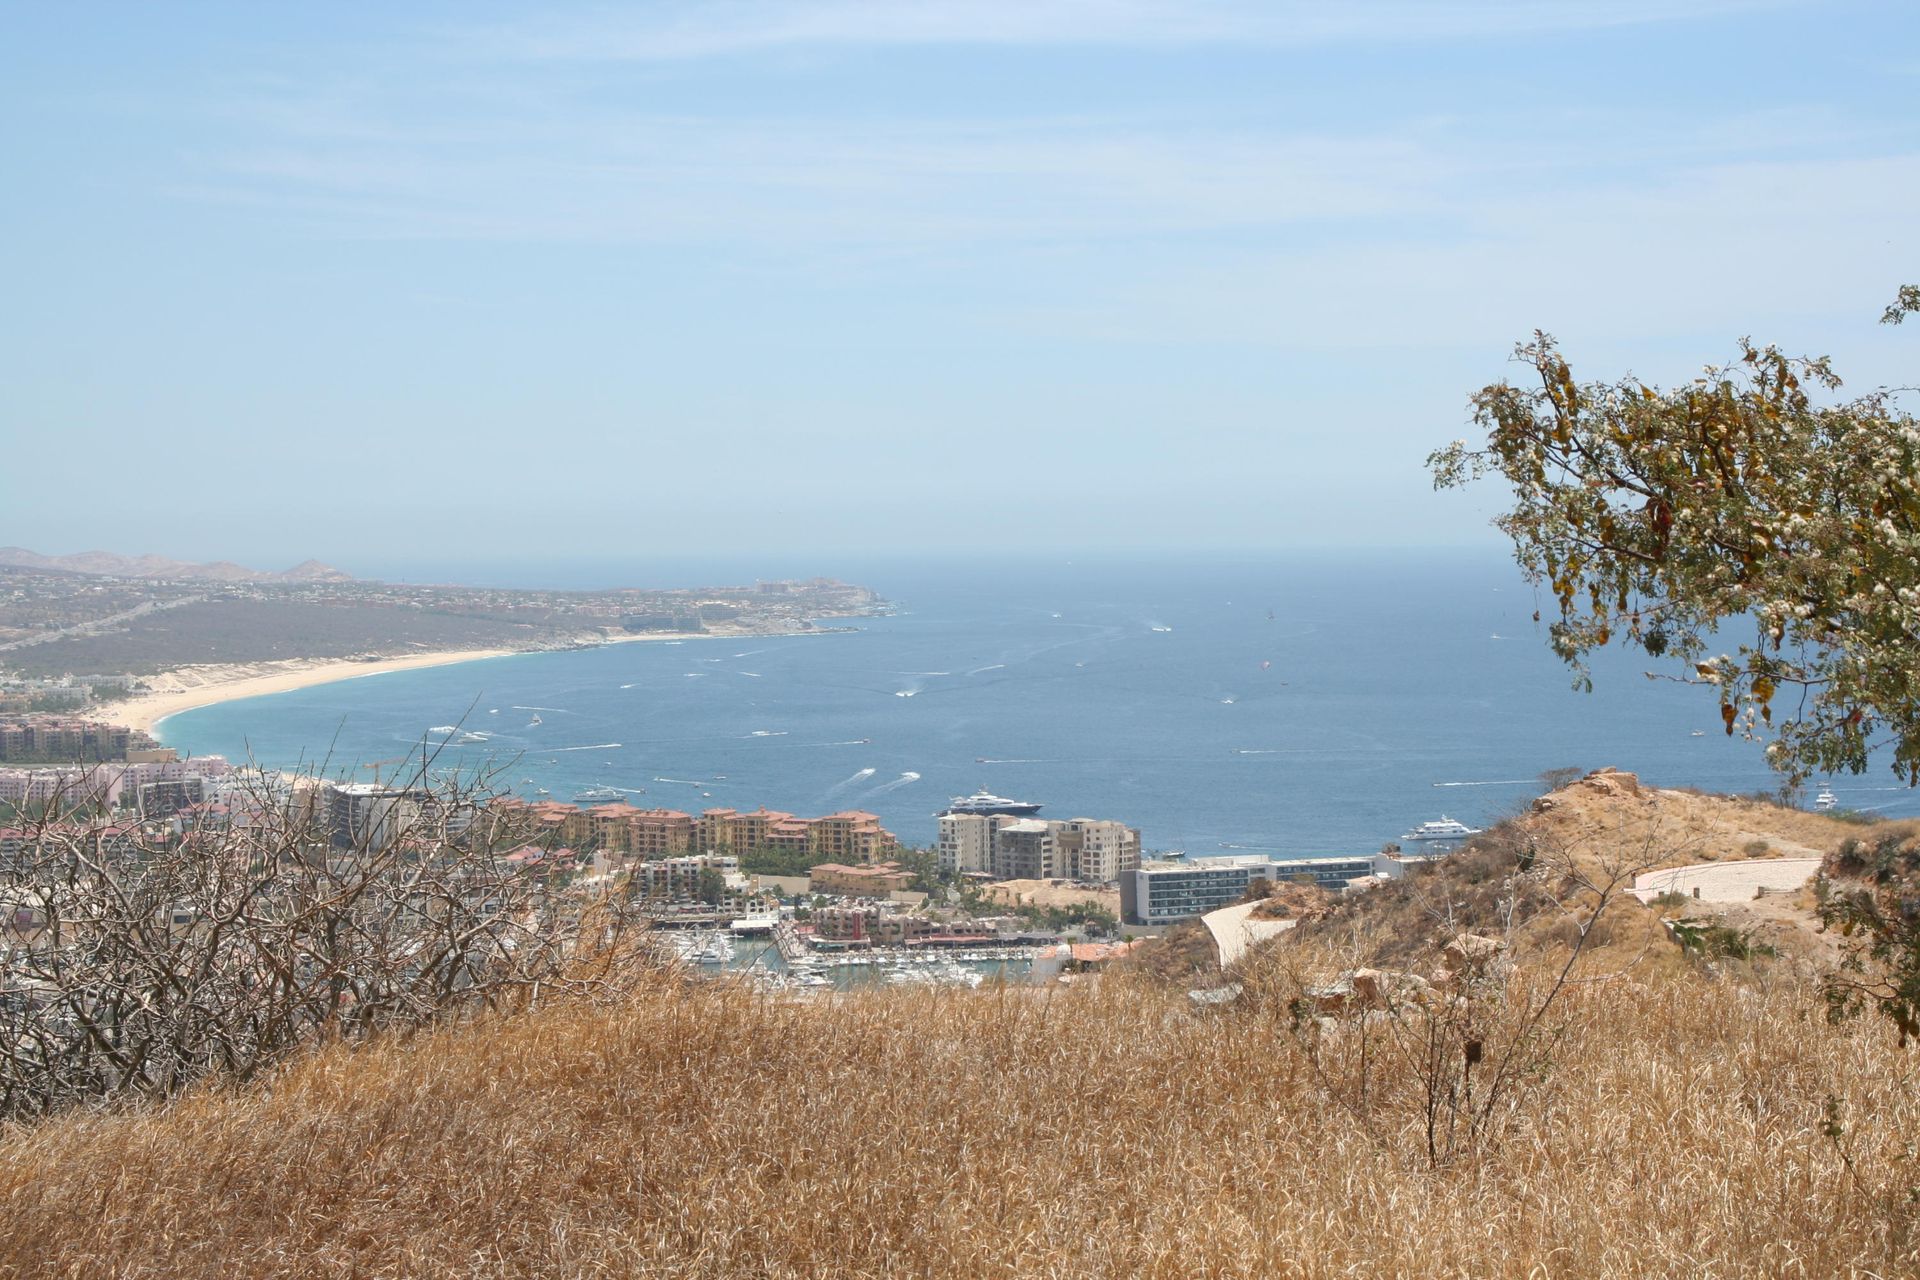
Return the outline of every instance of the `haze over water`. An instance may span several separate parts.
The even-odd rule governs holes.
[[[1147,847],[1205,855],[1257,849],[1302,854],[1369,852],[1415,823],[1445,813],[1480,826],[1538,794],[1540,772],[1560,766],[1632,768],[1654,783],[1740,792],[1778,786],[1757,745],[1723,737],[1710,691],[1644,679],[1645,656],[1602,654],[1592,695],[1576,693],[1531,616],[1541,603],[1499,553],[1400,554],[1323,552],[1234,563],[1211,559],[990,564],[879,563],[831,568],[895,601],[895,616],[848,620],[855,632],[813,636],[634,643],[383,675],[181,713],[159,727],[167,743],[287,767],[330,751],[335,766],[415,755],[429,727],[462,723],[489,741],[448,751],[442,761],[497,762],[510,789],[568,800],[585,787],[624,787],[639,806],[875,810],[903,840],[928,844],[946,799],[979,788],[1045,804],[1044,816],[1117,818],[1141,828]],[[1843,806],[1920,813],[1920,799],[1878,771],[1834,783]],[[499,579],[560,585],[663,581],[660,566],[500,572]],[[682,582],[750,579],[751,567],[675,567]]]

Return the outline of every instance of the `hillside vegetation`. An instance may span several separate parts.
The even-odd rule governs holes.
[[[1920,1124],[1908,1058],[1870,1023],[1828,1029],[1803,984],[1752,986],[1689,977],[1664,986],[1629,982],[1572,993],[1547,1088],[1504,1116],[1498,1143],[1477,1158],[1434,1170],[1420,1151],[1420,1099],[1413,1075],[1384,1076],[1363,1114],[1338,1104],[1283,1010],[1265,1006],[1202,1015],[1175,992],[1117,982],[1055,995],[882,993],[794,1007],[719,988],[646,993],[615,1013],[568,1009],[441,1032],[371,1049],[322,1051],[249,1092],[205,1091],[155,1113],[72,1115],[8,1137],[0,1159],[0,1200],[8,1217],[0,1273],[86,1276],[583,1275],[658,1273],[710,1276],[1832,1275],[1913,1273],[1912,1138]]]
[[[1614,897],[1572,981],[1559,983],[1571,934],[1590,924],[1596,869],[1692,813],[1693,856],[1739,855],[1760,838],[1816,849],[1858,827],[1741,802],[1579,783],[1529,823],[1579,838],[1578,858],[1533,861],[1544,894],[1505,934],[1505,967],[1450,996],[1365,1012],[1327,1013],[1302,996],[1357,958],[1429,968],[1445,930],[1517,896],[1512,844],[1484,843],[1425,884],[1375,891],[1269,947],[1240,974],[1242,998],[1213,1008],[1138,970],[1048,991],[877,992],[799,1003],[724,984],[659,981],[609,1007],[559,1006],[309,1054],[248,1088],[204,1087],[163,1108],[71,1113],[8,1133],[0,1149],[0,1274],[114,1275],[1313,1276],[1905,1275],[1920,1269],[1914,1156],[1920,1113],[1909,1055],[1879,1019],[1827,1022],[1817,953],[1736,959],[1684,953],[1650,907]],[[1436,1093],[1463,1082],[1474,1129],[1435,1154]],[[1504,1062],[1518,1067],[1499,1090],[1487,1088]]]

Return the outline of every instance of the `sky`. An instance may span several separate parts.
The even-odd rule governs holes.
[[[1353,3],[709,1],[701,4],[0,4],[0,282],[0,541],[54,553],[96,548],[281,567],[311,556],[346,567],[703,555],[1117,553],[1496,544],[1497,490],[1433,494],[1423,457],[1469,430],[1467,395],[1513,372],[1511,348],[1538,328],[1560,337],[1581,376],[1677,381],[1731,355],[1742,335],[1834,357],[1852,389],[1912,383],[1919,334],[1874,323],[1900,283],[1920,279],[1920,10],[1907,3],[1750,3],[1732,0],[1381,0]]]

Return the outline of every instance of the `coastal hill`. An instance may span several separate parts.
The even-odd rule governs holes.
[[[0,1272],[121,1275],[550,1274],[1060,1276],[1914,1274],[1917,1227],[1908,1146],[1920,1123],[1909,1058],[1881,1019],[1827,1022],[1814,957],[1687,949],[1656,922],[1697,910],[1674,901],[1629,904],[1593,965],[1562,991],[1550,1018],[1507,1034],[1560,970],[1555,940],[1580,913],[1566,879],[1539,875],[1573,914],[1546,909],[1503,934],[1513,968],[1500,993],[1325,1017],[1285,984],[1370,958],[1409,964],[1430,952],[1441,921],[1493,929],[1516,878],[1555,866],[1589,876],[1653,853],[1700,866],[1776,861],[1887,830],[1734,798],[1696,796],[1605,773],[1545,797],[1550,802],[1427,876],[1347,899],[1265,954],[1274,997],[1195,1002],[1182,986],[1123,971],[1046,990],[882,990],[808,1001],[774,1000],[735,985],[662,977],[616,1003],[542,1006],[367,1046],[330,1045],[251,1085],[204,1088],[162,1108],[72,1113],[14,1133],[0,1153],[0,1195],[10,1210]],[[1471,1130],[1447,1129],[1461,1094],[1440,1086],[1466,1080]],[[1464,1029],[1467,1057],[1432,1052]]]
[[[285,571],[260,571],[227,561],[197,564],[154,555],[128,556],[98,550],[55,556],[44,555],[21,547],[0,547],[0,566],[124,578],[231,583],[267,583],[352,582],[348,574],[311,558]]]
[[[195,667],[560,648],[634,635],[689,634],[759,634],[810,630],[817,619],[870,614],[883,604],[869,589],[825,579],[732,586],[571,591],[388,583],[350,579],[311,561],[279,576],[240,579],[101,576],[62,568],[0,567],[0,670],[31,678],[89,673],[130,673],[139,676]]]
[[[1639,975],[1673,972],[1691,947],[1758,957],[1806,976],[1829,970],[1840,960],[1835,936],[1819,920],[1811,883],[1818,868],[1844,876],[1843,853],[1859,844],[1905,838],[1920,824],[1870,821],[1871,815],[1814,813],[1762,796],[1729,796],[1650,785],[1631,774],[1609,769],[1594,772],[1535,800],[1528,810],[1494,827],[1426,873],[1395,881],[1333,905],[1302,901],[1296,886],[1273,886],[1274,918],[1294,917],[1296,926],[1278,940],[1256,945],[1242,967],[1255,969],[1304,944],[1339,944],[1357,966],[1416,970],[1432,960],[1438,939],[1449,932],[1512,934],[1544,948],[1565,940],[1566,907],[1589,908],[1593,894],[1568,888],[1568,875],[1590,884],[1618,878],[1604,925],[1587,944],[1593,953],[1630,951]],[[1216,988],[1239,976],[1221,971],[1217,943],[1196,921],[1179,927],[1136,953],[1129,964],[1170,984]],[[1538,864],[1533,894],[1513,872],[1522,861]]]

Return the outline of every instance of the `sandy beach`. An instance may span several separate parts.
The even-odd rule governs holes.
[[[426,652],[362,661],[339,659],[295,659],[244,664],[221,664],[175,668],[146,680],[152,691],[89,711],[98,718],[149,732],[163,719],[180,712],[244,698],[291,691],[348,679],[542,650],[478,649]],[[834,634],[843,628],[815,628],[804,631],[717,630],[706,632],[658,632],[606,636],[596,643],[671,642]]]
[[[458,651],[437,651],[366,661],[303,659],[247,664],[193,666],[174,669],[149,679],[153,691],[99,709],[100,718],[150,732],[161,719],[185,711],[231,700],[291,691],[341,680],[503,656],[516,652],[508,648]]]

